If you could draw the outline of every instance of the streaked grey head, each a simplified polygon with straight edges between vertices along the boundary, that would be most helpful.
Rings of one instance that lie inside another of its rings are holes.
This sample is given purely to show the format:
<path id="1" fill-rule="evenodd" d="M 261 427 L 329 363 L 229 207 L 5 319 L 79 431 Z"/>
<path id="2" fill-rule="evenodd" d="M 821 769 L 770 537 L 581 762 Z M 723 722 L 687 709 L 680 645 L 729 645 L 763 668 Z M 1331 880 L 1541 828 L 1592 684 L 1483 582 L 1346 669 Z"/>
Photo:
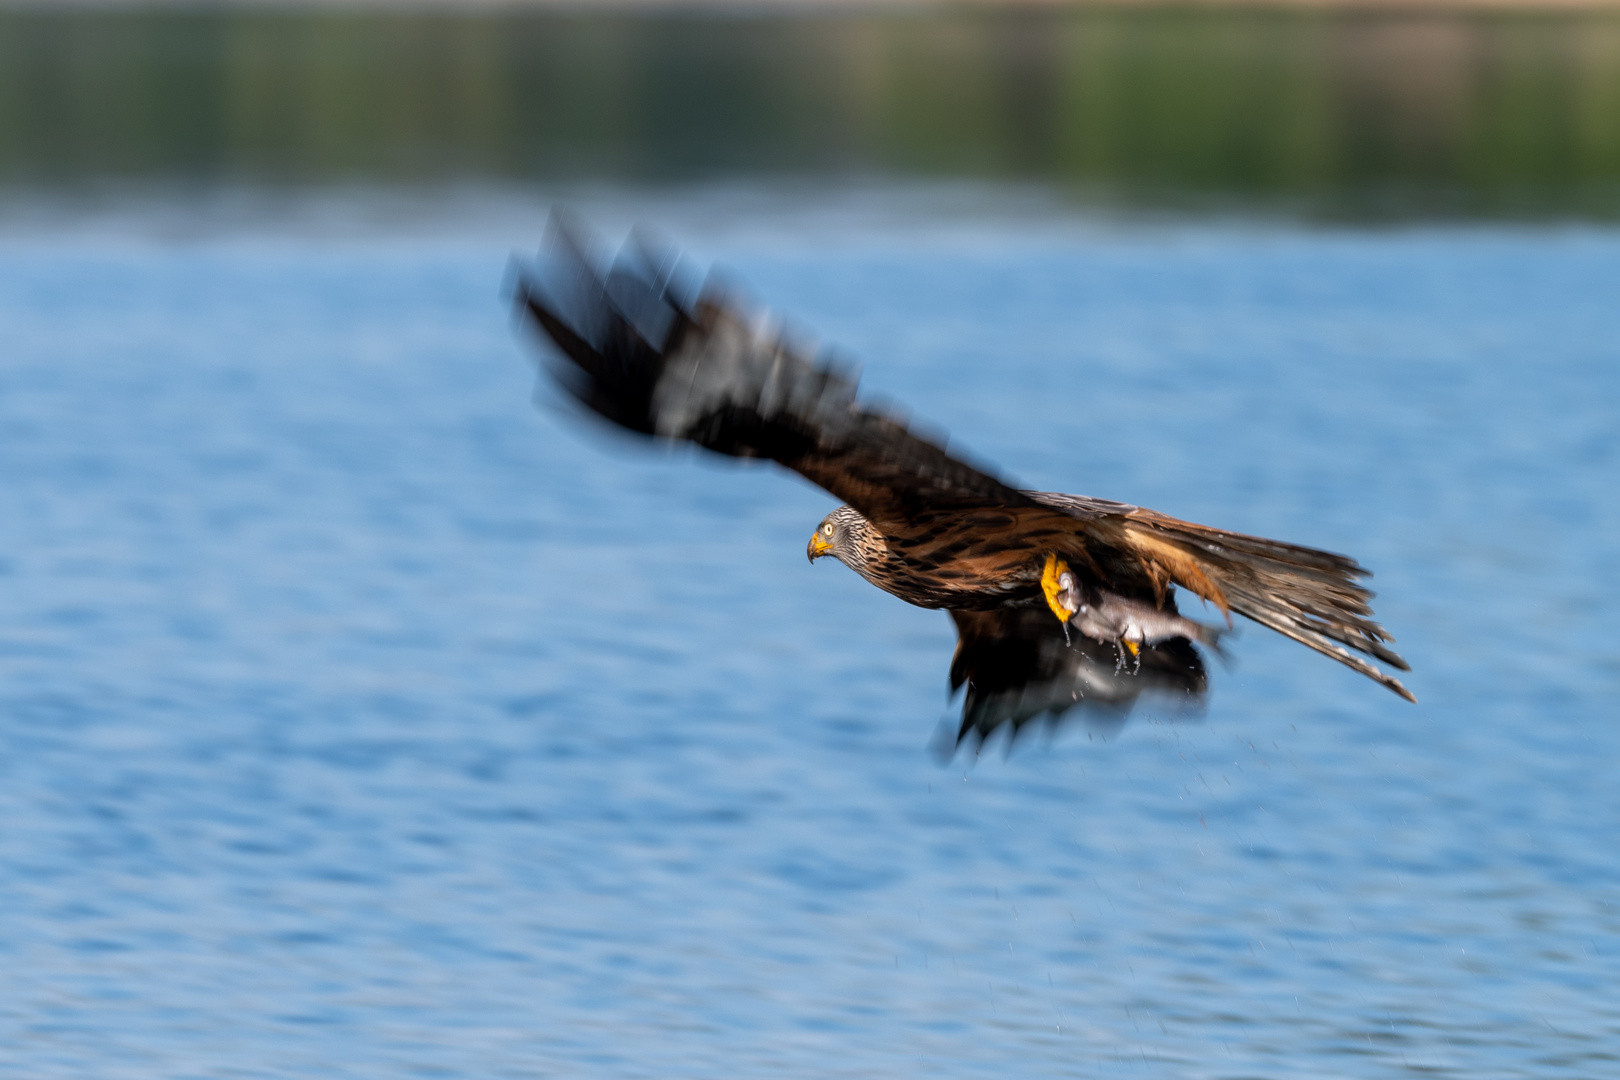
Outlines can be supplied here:
<path id="1" fill-rule="evenodd" d="M 846 505 L 833 510 L 820 524 L 807 545 L 807 556 L 811 562 L 822 556 L 831 555 L 852 568 L 857 568 L 865 563 L 865 542 L 872 530 L 865 518 Z"/>

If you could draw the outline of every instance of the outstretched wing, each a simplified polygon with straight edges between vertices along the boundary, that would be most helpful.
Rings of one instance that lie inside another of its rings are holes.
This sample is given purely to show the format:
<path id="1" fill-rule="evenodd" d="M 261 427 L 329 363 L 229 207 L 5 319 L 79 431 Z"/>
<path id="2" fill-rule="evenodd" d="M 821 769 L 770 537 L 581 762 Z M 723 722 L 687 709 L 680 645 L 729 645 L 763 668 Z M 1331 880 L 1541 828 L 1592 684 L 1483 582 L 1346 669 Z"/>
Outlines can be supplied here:
<path id="1" fill-rule="evenodd" d="M 956 746 L 973 737 L 981 743 L 1002 725 L 1010 725 L 1015 739 L 1028 722 L 1047 714 L 1054 720 L 1073 709 L 1095 722 L 1118 724 L 1144 698 L 1177 715 L 1200 709 L 1207 689 L 1207 674 L 1200 653 L 1183 637 L 1141 647 L 1139 657 L 1133 657 L 1120 646 L 1074 633 L 1066 640 L 1062 625 L 1044 608 L 1003 608 L 987 611 L 950 611 L 959 635 L 950 671 L 952 691 L 966 686 Z"/>
<path id="2" fill-rule="evenodd" d="M 630 430 L 670 440 L 691 442 L 726 455 L 771 459 L 807 477 L 880 526 L 902 522 L 916 511 L 971 506 L 1032 506 L 1026 495 L 910 428 L 903 419 L 856 401 L 856 379 L 829 362 L 805 358 L 768 324 L 750 315 L 712 284 L 694 301 L 683 300 L 674 264 L 628 246 L 606 275 L 600 274 L 568 224 L 559 221 L 540 261 L 517 269 L 518 304 L 567 358 L 552 368 L 559 382 L 595 412 Z"/>
<path id="3" fill-rule="evenodd" d="M 1174 583 L 1217 605 L 1224 612 L 1237 612 L 1344 664 L 1382 684 L 1409 701 L 1417 700 L 1400 681 L 1351 651 L 1367 654 L 1397 669 L 1410 670 L 1406 662 L 1387 646 L 1394 638 L 1370 617 L 1372 593 L 1358 581 L 1371 573 L 1347 556 L 1186 522 L 1148 509 L 1086 497 L 1030 492 L 1030 498 L 1044 506 L 1062 510 L 1085 522 L 1087 536 L 1118 551 L 1129 552 L 1149 578 L 1162 599 L 1167 585 Z"/>

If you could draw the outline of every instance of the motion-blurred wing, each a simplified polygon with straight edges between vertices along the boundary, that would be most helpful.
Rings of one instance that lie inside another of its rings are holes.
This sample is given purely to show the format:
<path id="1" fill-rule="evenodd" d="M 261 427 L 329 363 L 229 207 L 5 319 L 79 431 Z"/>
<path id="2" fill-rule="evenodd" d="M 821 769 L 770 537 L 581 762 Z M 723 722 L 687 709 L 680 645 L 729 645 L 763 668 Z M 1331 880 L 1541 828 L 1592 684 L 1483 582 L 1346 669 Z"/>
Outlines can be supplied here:
<path id="1" fill-rule="evenodd" d="M 1010 724 L 1015 738 L 1028 722 L 1045 714 L 1055 719 L 1076 708 L 1093 720 L 1118 722 L 1144 698 L 1178 715 L 1201 707 L 1207 687 L 1207 674 L 1199 651 L 1183 637 L 1141 647 L 1139 663 L 1119 646 L 1074 633 L 1066 641 L 1062 626 L 1046 609 L 1025 607 L 978 611 L 950 611 L 960 638 L 949 673 L 953 690 L 966 686 L 957 745 L 972 736 L 981 743 L 1003 724 Z"/>
<path id="2" fill-rule="evenodd" d="M 628 429 L 666 439 L 691 442 L 726 455 L 771 459 L 805 476 L 877 524 L 901 521 L 915 511 L 971 506 L 1030 506 L 1028 497 L 985 471 L 947 452 L 942 444 L 912 431 L 902 419 L 856 402 L 856 379 L 828 363 L 805 359 L 763 320 L 752 319 L 713 285 L 692 303 L 683 301 L 671 263 L 628 248 L 605 277 L 597 272 L 571 228 L 559 222 L 543 259 L 518 271 L 517 301 L 568 360 L 552 367 L 558 381 L 595 412 Z"/>

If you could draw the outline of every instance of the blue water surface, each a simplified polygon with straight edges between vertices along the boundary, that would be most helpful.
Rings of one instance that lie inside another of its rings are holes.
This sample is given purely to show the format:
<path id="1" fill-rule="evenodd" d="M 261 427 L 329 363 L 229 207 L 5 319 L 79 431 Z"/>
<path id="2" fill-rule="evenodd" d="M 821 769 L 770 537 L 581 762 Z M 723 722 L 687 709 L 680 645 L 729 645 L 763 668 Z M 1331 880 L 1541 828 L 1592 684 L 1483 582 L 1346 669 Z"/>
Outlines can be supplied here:
<path id="1" fill-rule="evenodd" d="M 1125 499 L 1195 520 L 1345 551 L 1377 570 L 1378 611 L 1412 664 L 1418 706 L 1251 624 L 1201 723 L 1137 720 L 1107 740 L 1081 726 L 941 768 L 930 757 L 953 637 L 947 618 L 890 599 L 833 563 L 805 564 L 804 541 L 834 500 L 791 475 L 648 450 L 581 420 L 542 391 L 499 293 L 510 249 L 537 241 L 532 220 L 413 232 L 288 230 L 269 220 L 186 234 L 48 225 L 0 234 L 0 1074 L 37 1078 L 232 1077 L 1588 1077 L 1620 1073 L 1620 642 L 1614 536 L 1620 535 L 1620 232 L 1577 227 L 1337 231 L 1254 224 L 874 223 L 828 230 L 814 214 L 742 230 L 693 214 L 674 237 L 866 365 L 866 381 L 1032 486 Z"/>

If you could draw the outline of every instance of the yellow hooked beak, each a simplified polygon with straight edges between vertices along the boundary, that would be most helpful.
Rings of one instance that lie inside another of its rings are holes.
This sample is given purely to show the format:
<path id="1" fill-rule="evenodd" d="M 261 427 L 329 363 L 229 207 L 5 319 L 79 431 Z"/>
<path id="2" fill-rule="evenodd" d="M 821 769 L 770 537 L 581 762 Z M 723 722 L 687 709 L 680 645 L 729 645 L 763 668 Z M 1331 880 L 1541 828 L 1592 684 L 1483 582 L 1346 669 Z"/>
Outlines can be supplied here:
<path id="1" fill-rule="evenodd" d="M 807 547 L 807 554 L 809 561 L 813 563 L 817 558 L 822 556 L 832 549 L 833 545 L 824 538 L 822 531 L 818 529 L 811 538 Z"/>
<path id="2" fill-rule="evenodd" d="M 1061 622 L 1066 623 L 1075 613 L 1075 609 L 1064 606 L 1058 599 L 1058 594 L 1064 590 L 1059 581 L 1061 575 L 1069 571 L 1068 564 L 1054 554 L 1049 554 L 1046 559 L 1041 581 L 1042 589 L 1049 607 Z"/>

